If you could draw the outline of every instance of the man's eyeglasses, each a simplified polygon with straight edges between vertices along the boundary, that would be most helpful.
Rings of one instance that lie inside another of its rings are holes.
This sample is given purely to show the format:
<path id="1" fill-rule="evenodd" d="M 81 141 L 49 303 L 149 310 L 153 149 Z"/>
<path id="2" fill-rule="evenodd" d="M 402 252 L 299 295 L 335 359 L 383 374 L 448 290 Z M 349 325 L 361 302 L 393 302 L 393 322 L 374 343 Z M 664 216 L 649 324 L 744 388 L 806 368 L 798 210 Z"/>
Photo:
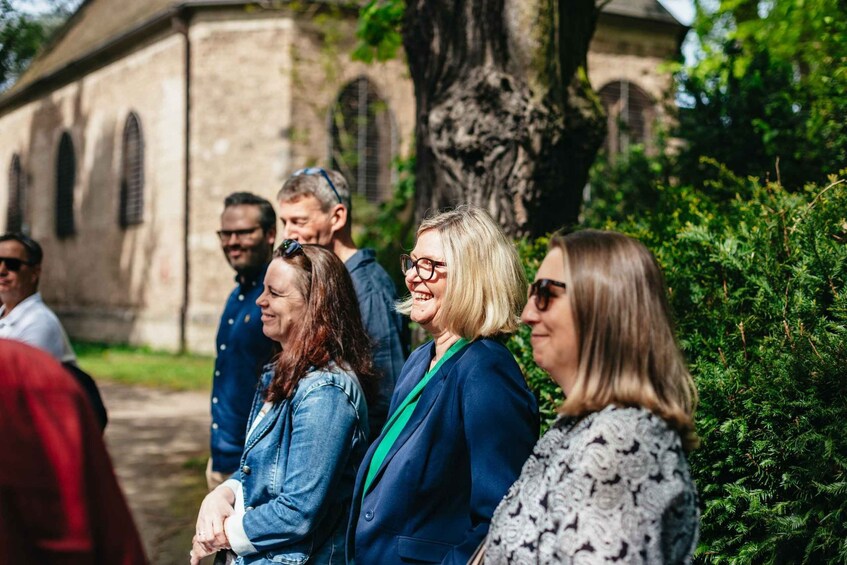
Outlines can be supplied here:
<path id="1" fill-rule="evenodd" d="M 279 247 L 275 250 L 274 255 L 276 257 L 281 257 L 288 258 L 298 253 L 298 252 L 305 255 L 304 251 L 301 245 L 298 241 L 291 239 L 287 239 L 282 241 Z"/>
<path id="2" fill-rule="evenodd" d="M 343 204 L 342 198 L 334 185 L 325 169 L 317 167 L 311 167 L 309 168 L 305 168 L 295 171 L 291 176 L 294 177 L 304 175 L 321 175 L 327 182 L 338 200 L 339 204 Z"/>
<path id="3" fill-rule="evenodd" d="M 415 260 L 407 254 L 403 254 L 400 258 L 402 274 L 405 276 L 410 269 L 414 267 L 418 275 L 422 280 L 427 281 L 431 280 L 434 276 L 436 267 L 445 267 L 446 263 L 441 261 L 437 261 L 424 257 L 419 258 Z"/>
<path id="4" fill-rule="evenodd" d="M 0 257 L 0 264 L 5 264 L 8 271 L 15 272 L 19 271 L 22 265 L 29 265 L 33 264 L 27 261 L 17 258 Z"/>
<path id="5" fill-rule="evenodd" d="M 222 243 L 228 242 L 232 236 L 236 236 L 237 240 L 244 241 L 257 230 L 262 228 L 258 225 L 252 228 L 236 230 L 220 230 L 216 232 Z"/>
<path id="6" fill-rule="evenodd" d="M 540 311 L 546 311 L 549 305 L 550 298 L 554 296 L 551 291 L 551 287 L 555 286 L 566 290 L 566 283 L 550 279 L 543 278 L 537 280 L 529 286 L 528 298 L 535 296 L 536 304 L 536 308 Z"/>

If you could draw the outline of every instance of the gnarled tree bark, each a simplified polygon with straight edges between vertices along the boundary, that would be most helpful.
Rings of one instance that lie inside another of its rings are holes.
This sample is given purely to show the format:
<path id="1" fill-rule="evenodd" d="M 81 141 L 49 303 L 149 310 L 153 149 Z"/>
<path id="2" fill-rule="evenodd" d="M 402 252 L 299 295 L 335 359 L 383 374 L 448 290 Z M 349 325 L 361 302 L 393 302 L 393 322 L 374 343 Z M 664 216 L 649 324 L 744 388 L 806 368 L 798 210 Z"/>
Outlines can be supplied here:
<path id="1" fill-rule="evenodd" d="M 595 27 L 598 10 L 595 0 L 407 0 L 402 36 L 416 92 L 417 116 L 416 142 L 417 164 L 416 212 L 421 218 L 427 211 L 466 202 L 486 208 L 512 236 L 538 236 L 576 221 L 589 169 L 606 132 L 601 104 L 589 85 L 586 72 L 586 55 Z"/>

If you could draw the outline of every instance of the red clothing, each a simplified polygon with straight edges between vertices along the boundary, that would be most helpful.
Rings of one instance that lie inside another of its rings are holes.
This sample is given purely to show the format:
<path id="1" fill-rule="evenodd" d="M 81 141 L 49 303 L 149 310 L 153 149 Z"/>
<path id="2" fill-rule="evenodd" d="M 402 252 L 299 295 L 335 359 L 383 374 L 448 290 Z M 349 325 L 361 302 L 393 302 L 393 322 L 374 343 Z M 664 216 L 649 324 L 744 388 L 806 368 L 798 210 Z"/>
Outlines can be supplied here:
<path id="1" fill-rule="evenodd" d="M 118 483 L 88 399 L 78 384 L 54 359 L 44 352 L 21 343 L 0 339 L 0 562 L 12 564 L 83 565 L 133 565 L 147 563 L 139 536 Z"/>

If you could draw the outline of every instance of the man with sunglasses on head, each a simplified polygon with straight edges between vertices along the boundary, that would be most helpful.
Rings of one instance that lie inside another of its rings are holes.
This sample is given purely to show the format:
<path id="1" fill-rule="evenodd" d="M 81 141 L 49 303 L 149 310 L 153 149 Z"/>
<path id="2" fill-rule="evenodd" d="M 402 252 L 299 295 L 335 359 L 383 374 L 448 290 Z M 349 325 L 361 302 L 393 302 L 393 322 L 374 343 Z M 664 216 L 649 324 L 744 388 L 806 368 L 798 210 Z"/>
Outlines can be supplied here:
<path id="1" fill-rule="evenodd" d="M 372 439 L 378 436 L 385 422 L 395 382 L 408 355 L 409 336 L 407 320 L 394 309 L 397 298 L 395 285 L 387 273 L 377 262 L 374 250 L 357 248 L 353 241 L 350 191 L 346 179 L 337 171 L 313 167 L 296 171 L 284 184 L 277 196 L 282 224 L 282 238 L 296 240 L 304 244 L 317 244 L 333 252 L 345 265 L 351 277 L 357 297 L 364 326 L 372 342 L 373 361 L 380 377 L 376 402 L 368 407 L 370 434 Z"/>
<path id="2" fill-rule="evenodd" d="M 206 471 L 208 487 L 212 490 L 237 470 L 244 444 L 247 421 L 262 368 L 270 361 L 274 353 L 274 342 L 266 337 L 262 330 L 261 312 L 255 302 L 263 289 L 265 273 L 270 262 L 276 237 L 276 215 L 270 201 L 249 192 L 236 192 L 225 198 L 220 229 L 217 233 L 226 259 L 236 273 L 236 286 L 229 296 L 221 318 L 216 339 L 216 357 L 211 398 L 210 458 Z"/>
<path id="3" fill-rule="evenodd" d="M 35 240 L 21 233 L 8 232 L 0 236 L 0 300 L 3 304 L 0 308 L 0 338 L 7 338 L 26 343 L 45 351 L 61 363 L 76 364 L 76 357 L 65 332 L 55 313 L 44 303 L 38 290 L 43 254 L 41 247 Z"/>

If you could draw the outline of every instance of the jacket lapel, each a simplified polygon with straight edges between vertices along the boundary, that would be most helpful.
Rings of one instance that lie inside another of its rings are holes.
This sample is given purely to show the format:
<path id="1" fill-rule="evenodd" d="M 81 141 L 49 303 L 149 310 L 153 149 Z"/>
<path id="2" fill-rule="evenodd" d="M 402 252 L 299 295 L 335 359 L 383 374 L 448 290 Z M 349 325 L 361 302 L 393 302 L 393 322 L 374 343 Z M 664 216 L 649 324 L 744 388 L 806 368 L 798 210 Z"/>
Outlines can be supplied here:
<path id="1" fill-rule="evenodd" d="M 266 435 L 280 417 L 289 403 L 287 399 L 281 402 L 274 403 L 268 413 L 262 419 L 255 430 L 250 434 L 246 441 L 242 456 L 242 460 L 254 445 Z"/>
<path id="2" fill-rule="evenodd" d="M 416 431 L 427 419 L 443 389 L 447 377 L 457 361 L 462 357 L 472 344 L 468 344 L 444 363 L 433 376 L 421 392 L 421 396 L 410 419 L 386 456 L 372 482 L 370 490 L 374 490 L 379 482 L 387 466 L 396 454 Z M 425 361 L 420 368 L 416 367 L 421 373 L 426 371 L 432 356 L 426 356 Z M 404 396 L 399 397 L 398 405 L 420 380 L 416 380 L 407 390 L 403 391 Z M 366 460 L 370 460 L 369 456 Z"/>

